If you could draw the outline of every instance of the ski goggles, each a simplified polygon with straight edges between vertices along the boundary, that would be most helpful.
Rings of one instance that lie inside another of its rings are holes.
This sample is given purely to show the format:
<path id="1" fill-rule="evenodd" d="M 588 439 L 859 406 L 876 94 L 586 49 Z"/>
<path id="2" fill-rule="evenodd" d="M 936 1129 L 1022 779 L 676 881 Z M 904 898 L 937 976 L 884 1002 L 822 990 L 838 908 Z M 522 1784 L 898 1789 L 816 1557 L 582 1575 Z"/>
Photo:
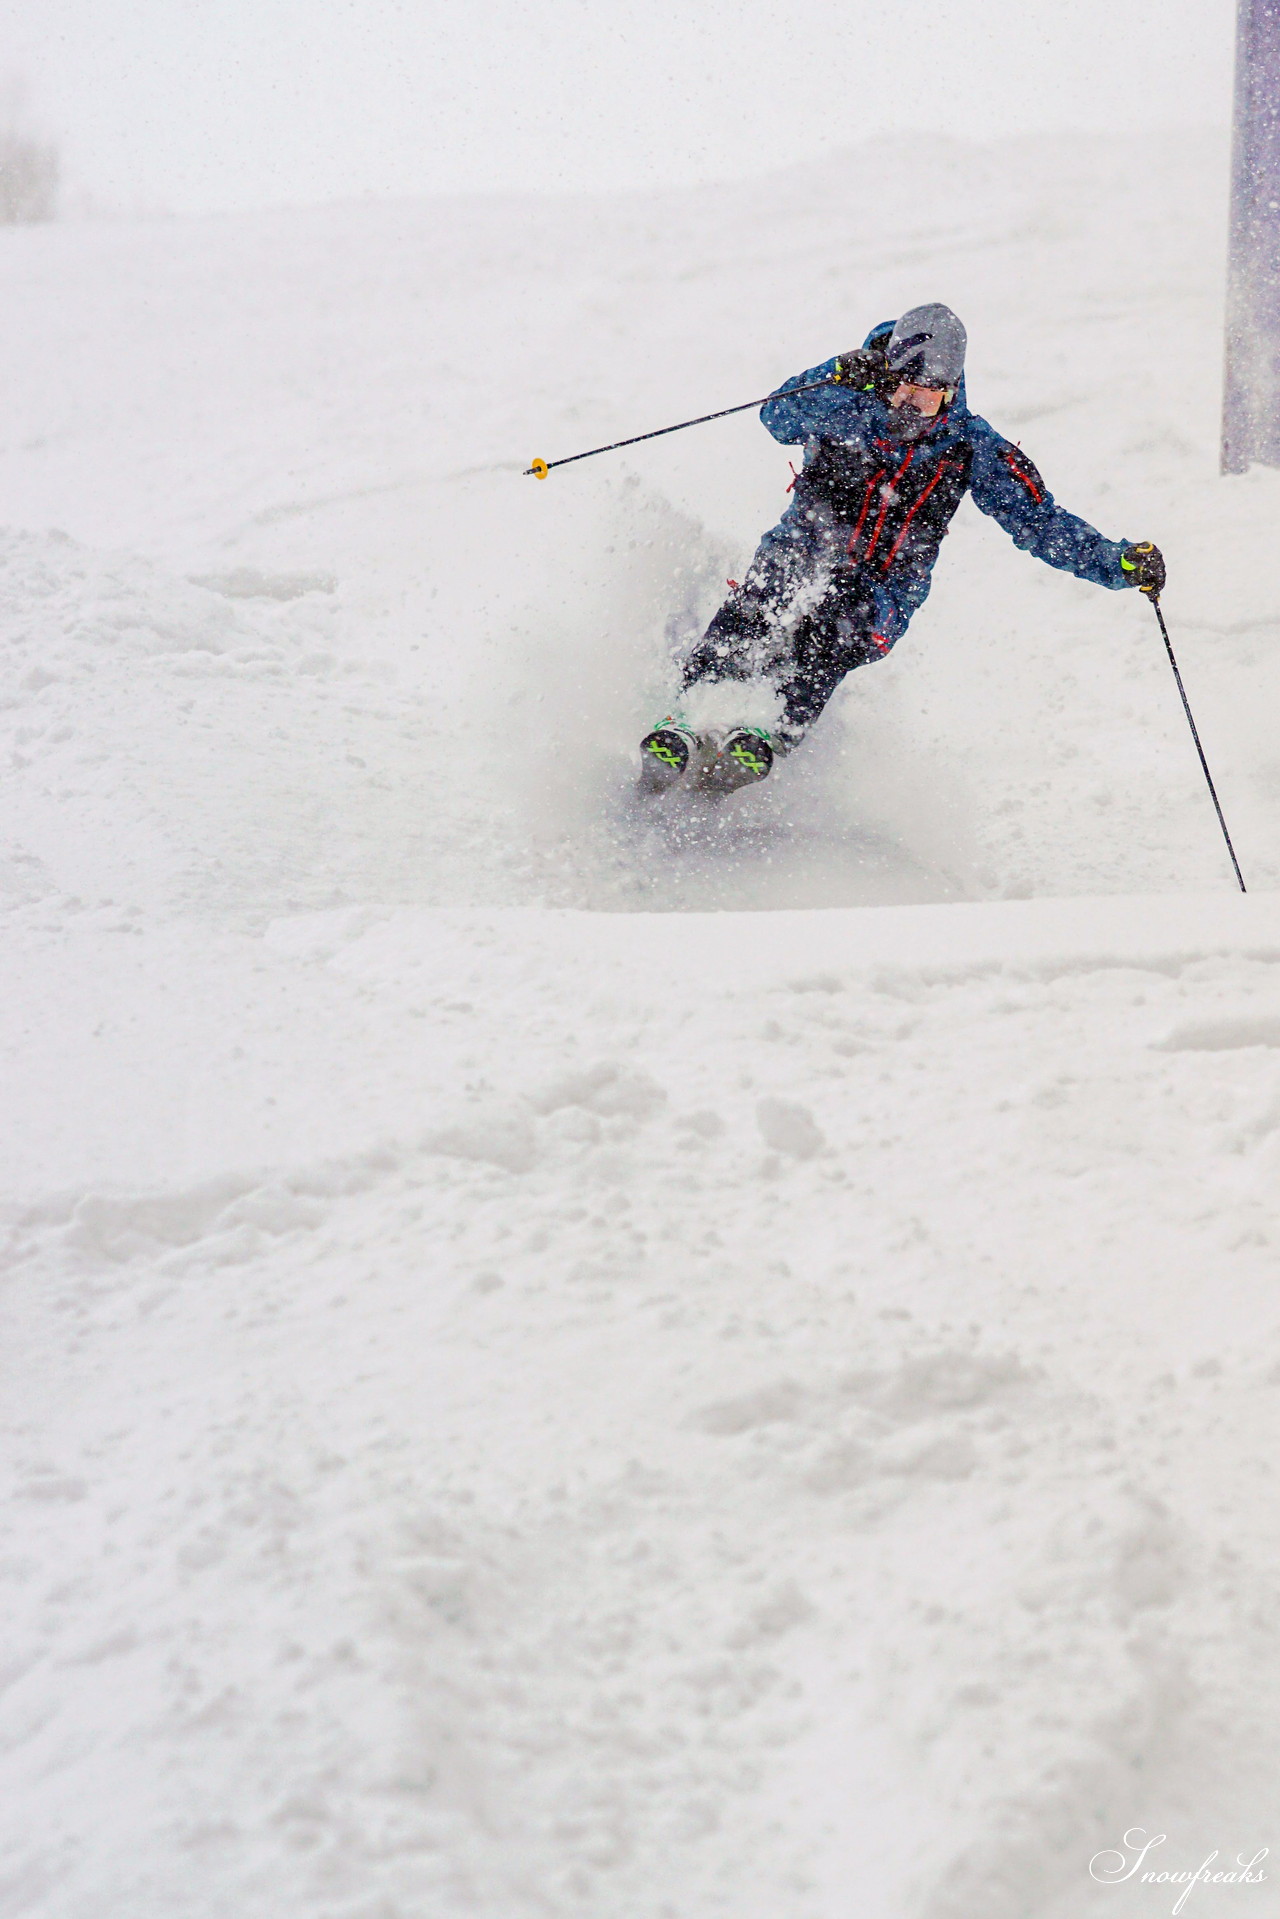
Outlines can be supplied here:
<path id="1" fill-rule="evenodd" d="M 890 405 L 896 408 L 909 406 L 925 417 L 933 417 L 954 398 L 956 389 L 951 387 L 941 388 L 902 382 L 895 388 L 890 398 Z"/>

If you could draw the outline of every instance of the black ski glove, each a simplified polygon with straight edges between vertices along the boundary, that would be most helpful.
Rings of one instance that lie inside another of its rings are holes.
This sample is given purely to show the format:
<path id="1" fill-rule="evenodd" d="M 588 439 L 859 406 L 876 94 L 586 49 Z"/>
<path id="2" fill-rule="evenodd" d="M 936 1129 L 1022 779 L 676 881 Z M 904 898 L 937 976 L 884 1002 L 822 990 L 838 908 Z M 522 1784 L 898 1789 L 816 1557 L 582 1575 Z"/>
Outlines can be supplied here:
<path id="1" fill-rule="evenodd" d="M 1121 568 L 1132 576 L 1131 584 L 1156 599 L 1163 590 L 1166 580 L 1166 569 L 1160 550 L 1151 542 L 1145 541 L 1126 546 L 1121 555 Z"/>
<path id="2" fill-rule="evenodd" d="M 834 382 L 872 393 L 879 399 L 886 402 L 899 383 L 898 377 L 889 371 L 883 350 L 878 348 L 860 348 L 838 356 Z"/>

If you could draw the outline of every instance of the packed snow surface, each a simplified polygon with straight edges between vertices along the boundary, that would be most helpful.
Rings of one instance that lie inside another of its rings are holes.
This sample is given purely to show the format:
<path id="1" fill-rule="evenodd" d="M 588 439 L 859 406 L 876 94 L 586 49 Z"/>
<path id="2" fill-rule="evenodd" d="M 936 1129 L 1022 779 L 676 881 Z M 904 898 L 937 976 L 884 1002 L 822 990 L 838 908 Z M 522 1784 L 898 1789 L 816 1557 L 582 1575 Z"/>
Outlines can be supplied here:
<path id="1" fill-rule="evenodd" d="M 1171 1909 L 1172 1887 L 1090 1877 L 1090 1860 L 1141 1828 L 1166 1872 L 1279 1846 L 1280 1420 L 1280 623 L 1272 570 L 1280 475 L 1216 476 L 1225 144 L 1190 136 L 1134 143 L 882 144 L 741 187 L 653 198 L 378 205 L 0 233 L 0 553 L 5 1269 L 0 1680 L 0 1913 L 53 1919 L 1128 1919 Z M 788 461 L 751 414 L 532 481 L 526 465 L 762 393 L 914 302 L 942 298 L 969 324 L 971 404 L 1026 448 L 1060 499 L 1114 537 L 1158 539 L 1171 567 L 1165 609 L 1251 892 L 1237 894 L 1149 605 L 1037 567 L 968 506 L 945 544 L 930 602 L 888 662 L 852 676 L 802 753 L 713 815 L 634 803 L 634 743 L 667 701 L 672 662 L 783 505 Z M 1195 1888 L 1185 1911 L 1277 1915 L 1276 1877 Z"/>

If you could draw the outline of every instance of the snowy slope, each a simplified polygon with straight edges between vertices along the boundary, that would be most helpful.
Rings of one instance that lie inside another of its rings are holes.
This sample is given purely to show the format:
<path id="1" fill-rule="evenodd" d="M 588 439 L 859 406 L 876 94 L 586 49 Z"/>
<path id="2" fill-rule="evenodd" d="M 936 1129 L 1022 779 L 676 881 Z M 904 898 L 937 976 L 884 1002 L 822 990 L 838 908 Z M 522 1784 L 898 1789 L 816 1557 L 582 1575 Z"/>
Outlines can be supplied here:
<path id="1" fill-rule="evenodd" d="M 1274 1840 L 1280 1123 L 1280 760 L 1274 742 L 1280 624 L 1267 574 L 1280 478 L 1215 476 L 1223 150 L 1193 136 L 1163 142 L 873 149 L 742 187 L 644 200 L 374 206 L 0 235 L 0 345 L 14 367 L 0 431 L 1 1035 L 13 1123 L 0 1144 L 6 1219 L 0 1911 L 43 1919 L 615 1915 L 620 1919 L 1038 1919 L 1162 1910 L 1151 1889 L 1091 1882 L 1088 1859 L 1136 1825 L 1165 1833 L 1169 1869 Z M 532 482 L 526 463 L 751 395 L 922 297 L 947 298 L 970 323 L 973 404 L 1024 443 L 1066 505 L 1169 554 L 1167 610 L 1252 893 L 1236 896 L 1148 607 L 1039 569 L 963 508 L 926 609 L 891 660 L 852 679 L 804 753 L 703 833 L 681 834 L 628 805 L 629 752 L 662 700 L 667 661 L 780 507 L 788 463 L 750 416 Z M 1242 1912 L 1280 1913 L 1270 1881 L 1229 1895 Z"/>

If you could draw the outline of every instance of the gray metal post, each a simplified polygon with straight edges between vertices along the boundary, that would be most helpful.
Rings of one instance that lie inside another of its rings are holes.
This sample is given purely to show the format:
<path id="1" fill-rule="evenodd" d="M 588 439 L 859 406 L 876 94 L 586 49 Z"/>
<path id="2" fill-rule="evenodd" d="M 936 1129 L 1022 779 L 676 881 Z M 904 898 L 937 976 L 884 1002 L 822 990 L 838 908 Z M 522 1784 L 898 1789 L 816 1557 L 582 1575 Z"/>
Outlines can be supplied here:
<path id="1" fill-rule="evenodd" d="M 1253 460 L 1280 467 L 1280 0 L 1238 0 L 1224 397 L 1221 463 L 1223 473 L 1242 473 Z"/>

